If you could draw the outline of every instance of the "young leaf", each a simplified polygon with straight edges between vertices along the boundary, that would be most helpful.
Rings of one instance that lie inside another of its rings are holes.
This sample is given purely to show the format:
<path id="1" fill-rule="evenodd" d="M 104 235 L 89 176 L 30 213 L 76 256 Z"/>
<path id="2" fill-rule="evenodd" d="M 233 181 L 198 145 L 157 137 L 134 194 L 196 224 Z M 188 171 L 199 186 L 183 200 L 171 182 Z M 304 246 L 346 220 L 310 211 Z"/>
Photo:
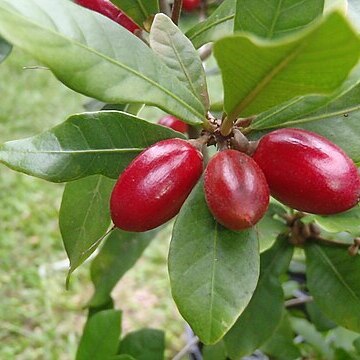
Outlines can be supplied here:
<path id="1" fill-rule="evenodd" d="M 96 257 L 91 264 L 91 278 L 95 287 L 95 291 L 90 301 L 90 306 L 97 307 L 105 303 L 109 300 L 112 289 L 127 271 L 135 264 L 158 231 L 158 229 L 149 232 L 141 233 L 131 233 L 116 229 L 108 236 L 104 245 Z"/>
<path id="2" fill-rule="evenodd" d="M 115 179 L 140 152 L 154 143 L 169 138 L 184 137 L 184 135 L 162 126 L 154 124 L 125 113 L 113 111 L 103 111 L 105 112 L 87 113 L 72 116 L 65 122 L 43 133 L 30 138 L 8 142 L 0 146 L 0 161 L 12 169 L 50 181 L 57 182 L 67 182 L 95 174 L 99 174 Z"/>
<path id="3" fill-rule="evenodd" d="M 165 336 L 164 332 L 159 330 L 153 329 L 142 329 L 128 334 L 121 340 L 119 350 L 119 354 L 127 354 L 133 356 L 137 360 L 160 360 L 164 359 L 165 341 Z"/>
<path id="4" fill-rule="evenodd" d="M 243 356 L 248 355 L 261 346 L 273 333 L 281 320 L 284 304 L 284 297 L 282 288 L 278 277 L 287 270 L 293 253 L 293 247 L 288 244 L 286 237 L 282 236 L 277 241 L 274 246 L 262 254 L 260 260 L 260 277 L 254 294 L 249 304 L 237 320 L 235 324 L 225 336 L 224 339 L 228 355 L 232 358 L 239 358 Z"/>
<path id="5" fill-rule="evenodd" d="M 130 0 L 111 0 L 112 4 L 113 3 L 139 25 L 143 27 L 145 21 L 149 20 L 154 15 L 159 12 L 159 5 L 158 0 L 136 0 L 138 1 Z"/>
<path id="6" fill-rule="evenodd" d="M 166 65 L 171 69 L 173 73 L 192 93 L 196 97 L 200 100 L 207 110 L 209 107 L 209 99 L 206 82 L 205 72 L 199 55 L 190 41 L 174 23 L 165 14 L 158 14 L 155 17 L 150 34 L 150 45 L 154 52 L 158 54 Z"/>
<path id="7" fill-rule="evenodd" d="M 225 108 L 230 119 L 235 119 L 240 114 L 244 116 L 256 114 L 271 108 L 276 105 L 301 95 L 315 93 L 331 93 L 341 85 L 350 71 L 358 61 L 360 52 L 360 40 L 343 17 L 337 13 L 333 13 L 315 27 L 299 36 L 276 42 L 267 42 L 241 35 L 236 35 L 218 41 L 214 47 L 214 52 L 222 72 L 225 92 Z"/>
<path id="8" fill-rule="evenodd" d="M 110 359 L 117 354 L 118 344 L 121 332 L 121 312 L 114 310 L 106 310 L 98 313 L 89 318 L 85 326 L 76 357 L 76 360 L 99 360 Z"/>
<path id="9" fill-rule="evenodd" d="M 113 187 L 115 183 L 114 180 L 109 179 L 100 175 L 96 175 L 72 182 L 66 184 L 62 200 L 59 217 L 59 223 L 64 245 L 70 261 L 70 274 L 97 249 L 97 240 L 104 235 L 110 224 L 109 198 Z"/>
<path id="10" fill-rule="evenodd" d="M 196 49 L 207 43 L 215 41 L 225 36 L 233 33 L 234 22 L 235 12 L 236 0 L 225 0 L 206 20 L 196 25 L 189 30 L 186 35 L 192 42 Z"/>
<path id="11" fill-rule="evenodd" d="M 322 14 L 324 6 L 324 0 L 285 1 L 281 0 L 270 0 L 265 2 L 262 0 L 237 0 L 237 6 L 234 27 L 234 31 L 243 31 L 251 33 L 260 37 L 269 38 L 278 38 L 299 30 L 306 26 Z"/>
<path id="12" fill-rule="evenodd" d="M 324 246 L 320 246 L 316 244 L 310 244 L 305 247 L 307 268 L 307 284 L 311 294 L 314 298 L 316 303 L 328 318 L 334 321 L 338 324 L 350 330 L 360 332 L 360 286 L 359 280 L 360 256 L 350 257 L 345 248 L 340 248 Z"/>
<path id="13" fill-rule="evenodd" d="M 293 331 L 288 317 L 285 311 L 284 313 L 281 322 L 275 331 L 270 338 L 260 349 L 268 355 L 277 360 L 293 360 L 301 358 L 301 354 L 299 350 L 296 346 L 293 341 L 295 335 Z"/>
<path id="14" fill-rule="evenodd" d="M 240 232 L 234 232 L 223 227 L 216 222 L 207 207 L 203 190 L 203 182 L 200 181 L 183 206 L 174 225 L 169 255 L 169 270 L 172 293 L 174 299 L 181 314 L 205 344 L 213 344 L 222 338 L 243 311 L 249 302 L 255 289 L 259 274 L 259 264 L 258 241 L 256 237 L 256 232 L 252 229 Z"/>
<path id="15" fill-rule="evenodd" d="M 144 42 L 116 23 L 102 15 L 79 6 L 67 0 L 47 1 L 49 0 L 0 0 L 0 33 L 5 39 L 28 52 L 52 70 L 58 79 L 74 90 L 107 103 L 143 103 L 157 106 L 189 123 L 198 124 L 202 123 L 205 111 L 202 105 L 173 75 Z"/>

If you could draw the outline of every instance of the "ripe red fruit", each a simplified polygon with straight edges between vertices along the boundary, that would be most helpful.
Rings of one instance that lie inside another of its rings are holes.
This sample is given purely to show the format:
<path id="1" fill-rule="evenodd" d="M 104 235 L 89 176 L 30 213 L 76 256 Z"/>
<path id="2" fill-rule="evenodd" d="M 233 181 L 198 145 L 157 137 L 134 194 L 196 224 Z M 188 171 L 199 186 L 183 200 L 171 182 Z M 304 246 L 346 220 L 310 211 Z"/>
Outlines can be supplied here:
<path id="1" fill-rule="evenodd" d="M 357 168 L 349 157 L 339 147 L 320 135 L 304 130 L 287 128 L 278 130 L 265 135 L 260 141 L 253 157 L 265 174 L 272 194 L 278 200 L 295 209 L 316 214 L 332 214 L 344 211 L 356 205 L 360 196 L 360 180 Z"/>
<path id="2" fill-rule="evenodd" d="M 140 27 L 129 18 L 119 9 L 112 3 L 108 0 L 75 0 L 75 4 L 76 3 L 84 7 L 104 15 L 121 25 L 128 30 L 133 33 Z"/>
<path id="3" fill-rule="evenodd" d="M 192 11 L 199 7 L 201 2 L 201 0 L 183 0 L 183 9 L 187 11 Z"/>
<path id="4" fill-rule="evenodd" d="M 201 175 L 203 169 L 201 152 L 188 142 L 180 139 L 168 139 L 157 143 L 143 151 L 126 169 L 120 176 L 112 192 L 110 203 L 111 217 L 116 227 L 128 231 L 141 232 L 155 228 L 169 220 L 176 215 Z"/>
<path id="5" fill-rule="evenodd" d="M 158 121 L 158 124 L 165 126 L 174 130 L 182 133 L 186 133 L 188 130 L 188 125 L 174 116 L 170 115 L 167 115 L 163 117 Z"/>
<path id="6" fill-rule="evenodd" d="M 217 221 L 226 227 L 232 230 L 242 230 L 253 226 L 262 218 L 266 211 L 269 203 L 269 189 L 264 175 L 259 167 L 252 158 L 245 154 L 235 150 L 225 150 L 216 154 L 209 162 L 205 172 L 204 181 L 204 185 L 206 201 L 211 212 Z"/>

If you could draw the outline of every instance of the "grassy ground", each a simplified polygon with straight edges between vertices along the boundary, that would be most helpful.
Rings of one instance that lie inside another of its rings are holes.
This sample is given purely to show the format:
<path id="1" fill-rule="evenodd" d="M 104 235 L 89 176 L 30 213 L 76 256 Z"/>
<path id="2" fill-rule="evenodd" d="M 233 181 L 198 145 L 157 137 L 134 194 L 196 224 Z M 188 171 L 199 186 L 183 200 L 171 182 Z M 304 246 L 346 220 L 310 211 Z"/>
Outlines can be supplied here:
<path id="1" fill-rule="evenodd" d="M 92 291 L 88 273 L 88 265 L 83 266 L 73 277 L 70 291 L 65 291 L 64 284 L 66 271 L 54 269 L 54 264 L 66 258 L 63 248 L 57 224 L 58 211 L 61 199 L 62 185 L 52 184 L 17 173 L 1 166 L 0 171 L 0 353 L 0 359 L 18 360 L 47 359 L 65 360 L 73 359 L 86 314 L 83 308 Z M 38 65 L 34 60 L 16 48 L 12 54 L 0 67 L 0 142 L 32 135 L 63 121 L 69 115 L 82 110 L 82 105 L 86 99 L 61 85 L 47 70 L 23 70 L 24 66 Z M 115 290 L 116 303 L 124 310 L 124 327 L 126 332 L 143 326 L 167 328 L 168 356 L 176 352 L 183 344 L 182 334 L 184 324 L 177 313 L 170 296 L 166 264 L 168 242 L 163 239 L 157 239 L 149 248 L 140 262 L 124 278 Z"/>

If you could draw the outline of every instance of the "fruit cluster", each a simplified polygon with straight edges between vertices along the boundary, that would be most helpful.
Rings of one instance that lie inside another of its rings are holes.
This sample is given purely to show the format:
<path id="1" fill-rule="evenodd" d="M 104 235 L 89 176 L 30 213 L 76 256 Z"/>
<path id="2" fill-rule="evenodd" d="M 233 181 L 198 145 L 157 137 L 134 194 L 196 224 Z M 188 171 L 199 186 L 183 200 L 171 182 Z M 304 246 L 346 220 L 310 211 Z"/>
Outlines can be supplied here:
<path id="1" fill-rule="evenodd" d="M 204 181 L 205 199 L 212 214 L 219 223 L 232 230 L 241 230 L 254 226 L 264 215 L 268 207 L 270 195 L 292 208 L 306 212 L 318 214 L 334 214 L 351 208 L 358 203 L 360 195 L 360 179 L 357 168 L 349 157 L 337 146 L 327 139 L 309 131 L 288 128 L 274 131 L 261 138 L 253 150 L 244 136 L 234 136 L 235 130 L 229 139 L 233 149 L 225 148 L 211 158 L 204 171 Z M 184 202 L 203 173 L 202 138 L 197 141 L 192 140 L 170 139 L 158 142 L 141 153 L 120 176 L 112 193 L 110 205 L 112 219 L 116 227 L 129 231 L 144 231 L 152 229 L 168 221 L 178 213 Z M 160 124 L 179 130 L 178 126 L 184 123 L 170 116 L 159 120 Z M 206 140 L 209 146 L 212 142 L 208 136 Z"/>

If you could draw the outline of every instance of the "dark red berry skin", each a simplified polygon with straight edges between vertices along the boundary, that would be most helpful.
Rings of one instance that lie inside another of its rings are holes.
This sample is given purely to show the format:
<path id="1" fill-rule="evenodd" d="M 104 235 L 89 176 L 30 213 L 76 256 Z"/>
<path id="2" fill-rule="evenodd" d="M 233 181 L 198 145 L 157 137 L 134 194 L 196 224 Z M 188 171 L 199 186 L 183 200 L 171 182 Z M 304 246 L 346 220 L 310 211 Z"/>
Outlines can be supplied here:
<path id="1" fill-rule="evenodd" d="M 111 216 L 115 226 L 126 231 L 141 232 L 155 228 L 174 217 L 179 211 L 184 202 L 202 174 L 203 169 L 202 154 L 187 141 L 179 139 L 168 139 L 159 142 L 144 150 L 126 169 L 120 176 L 113 190 L 110 201 Z"/>
<path id="2" fill-rule="evenodd" d="M 357 168 L 343 150 L 325 138 L 315 133 L 298 129 L 287 128 L 274 131 L 266 135 L 261 139 L 253 157 L 265 174 L 272 194 L 275 198 L 294 209 L 316 214 L 333 214 L 345 211 L 357 204 L 360 196 L 360 180 Z"/>
<path id="3" fill-rule="evenodd" d="M 165 126 L 174 130 L 182 133 L 186 133 L 188 130 L 188 125 L 174 116 L 170 115 L 167 115 L 163 117 L 158 121 L 158 124 Z"/>
<path id="4" fill-rule="evenodd" d="M 204 175 L 204 185 L 206 201 L 211 212 L 217 221 L 224 226 L 232 230 L 242 230 L 254 226 L 263 216 L 268 208 L 269 200 L 269 189 L 264 175 L 259 167 L 252 158 L 245 154 L 235 150 L 225 150 L 216 154 L 209 162 Z"/>
<path id="5" fill-rule="evenodd" d="M 84 7 L 104 15 L 121 25 L 128 30 L 133 33 L 140 27 L 129 18 L 119 9 L 112 3 L 108 0 L 75 0 L 75 4 L 76 3 Z"/>
<path id="6" fill-rule="evenodd" d="M 200 6 L 201 0 L 183 0 L 183 9 L 190 12 L 194 10 Z"/>

